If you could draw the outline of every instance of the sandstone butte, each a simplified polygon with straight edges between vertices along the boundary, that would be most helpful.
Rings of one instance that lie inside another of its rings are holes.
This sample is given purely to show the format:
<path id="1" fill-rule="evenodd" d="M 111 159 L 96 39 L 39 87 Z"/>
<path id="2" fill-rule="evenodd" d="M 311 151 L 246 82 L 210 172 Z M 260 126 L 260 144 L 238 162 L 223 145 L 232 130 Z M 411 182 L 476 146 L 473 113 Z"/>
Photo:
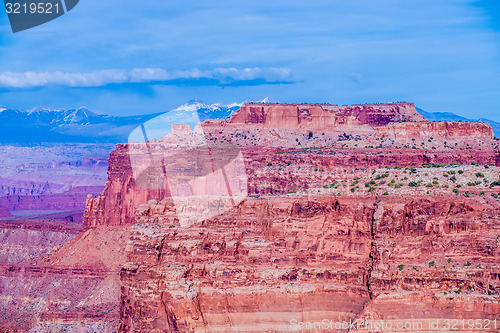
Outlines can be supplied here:
<path id="1" fill-rule="evenodd" d="M 397 324 L 415 325 L 406 332 L 453 331 L 447 326 L 457 319 L 456 332 L 500 332 L 500 282 L 499 272 L 500 210 L 500 143 L 487 123 L 430 122 L 418 113 L 412 103 L 341 106 L 313 104 L 288 105 L 274 104 L 246 104 L 228 119 L 204 121 L 201 126 L 212 147 L 237 146 L 244 158 L 248 196 L 228 210 L 188 226 L 181 226 L 168 187 L 144 188 L 136 183 L 131 162 L 147 164 L 152 155 L 169 156 L 173 142 L 182 142 L 188 128 L 176 126 L 169 138 L 150 142 L 151 156 L 133 156 L 137 143 L 121 144 L 110 154 L 107 186 L 97 198 L 88 195 L 83 218 L 83 232 L 65 243 L 54 229 L 39 244 L 57 244 L 49 255 L 33 248 L 37 255 L 26 255 L 26 250 L 14 243 L 11 231 L 2 236 L 12 243 L 9 249 L 2 248 L 1 276 L 2 304 L 1 328 L 13 332 L 78 332 L 396 332 Z M 325 319 L 334 323 L 362 320 L 386 326 L 327 329 L 316 327 L 299 329 L 291 323 L 319 322 Z M 175 151 L 183 165 L 180 174 L 204 161 L 204 155 Z M 184 209 L 195 215 L 204 208 L 202 203 Z"/>

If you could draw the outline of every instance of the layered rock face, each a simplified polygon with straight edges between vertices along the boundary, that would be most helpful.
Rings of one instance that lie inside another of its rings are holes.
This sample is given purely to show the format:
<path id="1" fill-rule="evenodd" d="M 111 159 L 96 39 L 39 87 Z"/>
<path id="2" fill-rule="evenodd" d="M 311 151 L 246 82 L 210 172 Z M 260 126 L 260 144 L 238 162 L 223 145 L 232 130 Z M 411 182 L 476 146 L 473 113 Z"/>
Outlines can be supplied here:
<path id="1" fill-rule="evenodd" d="M 137 221 L 145 223 L 135 226 L 129 248 L 129 260 L 122 274 L 123 287 L 120 331 L 146 332 L 154 330 L 165 332 L 224 331 L 231 327 L 250 332 L 283 331 L 295 319 L 316 321 L 325 318 L 339 319 L 354 318 L 361 313 L 369 298 L 367 286 L 371 266 L 372 218 L 374 211 L 374 203 L 362 200 L 322 198 L 302 199 L 277 197 L 273 198 L 248 199 L 233 209 L 217 217 L 186 228 L 175 226 L 175 214 L 164 202 L 141 211 Z M 161 223 L 151 223 L 160 219 Z"/>
<path id="2" fill-rule="evenodd" d="M 396 139 L 407 138 L 426 138 L 434 137 L 442 139 L 464 138 L 487 139 L 493 139 L 494 135 L 493 130 L 490 125 L 483 123 L 449 122 L 425 123 L 408 123 L 403 123 L 389 124 L 386 126 L 377 128 L 375 135 L 377 137 L 381 137 L 383 136 Z"/>
<path id="3" fill-rule="evenodd" d="M 133 174 L 128 147 L 126 144 L 118 144 L 116 150 L 111 153 L 109 160 L 108 179 L 105 188 L 100 196 L 94 199 L 91 195 L 88 195 L 83 216 L 83 227 L 87 228 L 99 225 L 124 225 L 133 223 L 135 216 L 135 212 L 139 204 L 144 203 L 151 199 L 164 197 L 168 194 L 164 189 L 150 190 L 137 186 Z"/>
<path id="4" fill-rule="evenodd" d="M 401 323 L 410 332 L 452 331 L 453 320 L 464 320 L 458 331 L 476 332 L 489 321 L 490 331 L 499 332 L 500 327 L 492 324 L 500 312 L 499 247 L 500 235 L 500 161 L 499 145 L 487 124 L 430 123 L 415 112 L 412 104 L 377 105 L 344 107 L 317 105 L 254 105 L 245 106 L 228 120 L 202 123 L 207 140 L 235 144 L 241 149 L 246 169 L 248 197 L 220 214 L 186 226 L 180 223 L 179 214 L 197 214 L 209 208 L 201 197 L 190 207 L 178 207 L 167 187 L 145 188 L 135 178 L 130 155 L 131 144 L 119 145 L 110 158 L 107 186 L 98 198 L 88 197 L 83 225 L 88 233 L 108 227 L 131 229 L 121 272 L 120 315 L 119 332 L 289 332 L 293 331 L 310 332 L 394 332 Z M 148 147 L 153 154 L 161 154 L 166 141 L 159 140 Z M 177 125 L 174 135 L 185 135 L 190 129 Z M 194 168 L 188 162 L 182 173 Z M 214 194 L 200 188 L 200 194 Z M 355 327 L 342 325 L 354 321 Z"/>
<path id="5" fill-rule="evenodd" d="M 463 198 L 456 199 L 431 196 L 423 198 L 389 198 L 378 203 L 373 222 L 374 240 L 372 252 L 373 262 L 373 270 L 370 277 L 370 290 L 373 296 L 372 302 L 366 307 L 362 316 L 374 320 L 384 320 L 390 323 L 396 328 L 398 323 L 403 322 L 412 323 L 412 332 L 455 331 L 480 332 L 482 324 L 499 319 L 500 307 L 500 292 L 498 234 L 500 222 L 500 205 Z M 446 323 L 464 319 L 466 323 L 453 328 Z M 490 325 L 488 330 L 498 332 L 500 328 Z"/>
<path id="6" fill-rule="evenodd" d="M 365 125 L 368 127 L 384 126 L 391 122 L 411 121 L 420 122 L 427 120 L 417 112 L 413 103 L 393 103 L 395 104 L 356 105 L 339 107 L 335 105 L 305 104 L 289 105 L 249 104 L 245 105 L 236 113 L 230 118 L 229 123 L 234 124 L 259 124 L 269 129 L 282 128 L 306 131 L 329 131 L 333 132 L 352 127 L 356 128 Z"/>
<path id="7" fill-rule="evenodd" d="M 124 249 L 129 236 L 129 230 L 125 228 L 100 227 L 80 233 L 75 223 L 52 222 L 48 223 L 40 221 L 14 222 L 6 223 L 0 234 L 2 239 L 0 273 L 0 305 L 3 311 L 0 316 L 0 329 L 9 332 L 115 332 L 119 322 L 120 283 L 119 272 L 125 261 Z"/>
<path id="8" fill-rule="evenodd" d="M 459 318 L 496 320 L 500 312 L 499 297 L 500 280 L 498 276 L 498 223 L 500 219 L 500 206 L 478 204 L 475 200 L 417 197 L 402 199 L 393 197 L 347 198 L 286 196 L 250 198 L 233 210 L 189 228 L 175 226 L 175 212 L 165 201 L 140 210 L 128 250 L 128 262 L 121 274 L 123 284 L 120 332 L 184 332 L 207 331 L 285 332 L 298 330 L 297 322 L 322 322 L 324 318 L 335 323 L 357 322 L 356 331 L 375 331 L 360 323 L 384 321 L 394 326 L 403 321 L 422 328 L 407 331 L 430 331 L 431 320 L 441 320 L 440 330 L 446 331 L 445 320 Z M 318 332 L 323 331 L 318 328 L 300 330 Z"/>
<path id="9" fill-rule="evenodd" d="M 397 148 L 393 146 L 381 149 L 343 149 L 333 148 L 300 150 L 292 149 L 270 149 L 243 147 L 242 152 L 245 159 L 248 195 L 282 194 L 317 187 L 321 187 L 339 179 L 347 179 L 347 173 L 354 169 L 376 168 L 380 166 L 417 166 L 427 163 L 436 164 L 467 163 L 474 162 L 482 165 L 496 163 L 500 166 L 500 155 L 490 147 L 484 147 L 480 150 L 432 150 Z M 139 206 L 153 199 L 161 199 L 171 196 L 167 188 L 147 189 L 136 184 L 129 158 L 127 145 L 120 145 L 110 158 L 110 177 L 102 194 L 96 198 L 88 196 L 83 218 L 85 228 L 103 225 L 127 225 L 135 223 L 135 212 Z"/>
<path id="10" fill-rule="evenodd" d="M 40 221 L 32 220 L 22 220 L 11 222 L 0 222 L 0 265 L 11 265 L 24 263 L 32 260 L 51 251 L 54 247 L 58 247 L 74 237 L 81 232 L 81 227 L 75 224 L 69 224 L 61 222 L 50 222 L 44 223 Z"/>
<path id="11" fill-rule="evenodd" d="M 245 163 L 250 184 L 258 184 L 263 177 L 255 171 L 261 169 L 263 160 L 279 159 L 288 164 L 305 162 L 318 165 L 324 171 L 350 164 L 359 168 L 384 165 L 419 165 L 423 163 L 445 163 L 475 161 L 488 164 L 500 159 L 493 151 L 493 147 L 489 142 L 493 137 L 491 128 L 488 124 L 470 123 L 430 123 L 418 113 L 412 103 L 383 104 L 343 106 L 312 104 L 289 105 L 273 104 L 246 104 L 228 120 L 215 121 L 209 120 L 202 123 L 204 133 L 208 141 L 215 143 L 222 142 L 240 147 Z M 125 225 L 133 223 L 136 207 L 152 199 L 161 199 L 172 194 L 162 177 L 162 186 L 151 187 L 138 184 L 131 160 L 137 165 L 152 163 L 150 158 L 165 151 L 163 160 L 168 162 L 170 151 L 165 148 L 165 140 L 150 141 L 148 150 L 138 154 L 134 144 L 119 144 L 109 158 L 108 181 L 104 190 L 98 198 L 88 197 L 83 216 L 84 228 L 100 225 Z M 287 191 L 308 187 L 308 176 L 288 179 L 290 175 L 277 175 L 274 171 L 272 177 L 285 177 L 283 189 Z M 179 137 L 191 131 L 189 126 L 173 125 L 171 134 L 178 143 Z M 319 156 L 316 151 L 308 156 L 298 149 L 305 147 L 315 148 L 327 146 L 323 153 L 331 156 Z M 249 194 L 275 193 L 270 188 L 259 190 L 250 185 Z M 294 153 L 290 158 L 262 157 L 286 151 Z M 185 150 L 184 154 L 194 156 L 199 159 L 204 155 L 194 151 Z M 416 136 L 420 141 L 418 147 L 410 145 Z M 399 135 L 397 125 L 407 129 Z M 311 136 L 302 132 L 324 132 Z M 427 142 L 433 134 L 436 142 Z M 344 134 L 353 131 L 357 136 Z M 362 149 L 361 142 L 365 144 L 366 149 Z M 354 148 L 347 153 L 347 147 Z M 463 142 L 467 137 L 467 147 Z M 397 121 L 405 123 L 390 124 Z"/>

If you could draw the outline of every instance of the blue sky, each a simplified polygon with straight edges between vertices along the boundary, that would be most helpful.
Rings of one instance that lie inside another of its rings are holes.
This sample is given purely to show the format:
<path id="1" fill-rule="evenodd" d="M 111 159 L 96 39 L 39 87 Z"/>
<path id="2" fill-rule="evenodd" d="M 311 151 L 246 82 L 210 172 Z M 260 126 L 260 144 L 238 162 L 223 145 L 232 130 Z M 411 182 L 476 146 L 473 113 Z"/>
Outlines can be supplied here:
<path id="1" fill-rule="evenodd" d="M 15 34 L 11 33 L 6 14 L 0 12 L 0 105 L 18 108 L 30 108 L 41 105 L 58 108 L 72 108 L 84 105 L 94 110 L 117 115 L 128 115 L 167 111 L 194 98 L 210 102 L 238 102 L 246 100 L 260 100 L 266 97 L 282 102 L 323 102 L 342 104 L 399 101 L 411 101 L 427 111 L 447 111 L 474 118 L 485 117 L 500 122 L 500 18 L 498 0 L 384 0 L 322 1 L 267 0 L 239 1 L 216 0 L 206 1 L 113 1 L 81 0 L 78 6 L 64 16 L 41 26 Z"/>

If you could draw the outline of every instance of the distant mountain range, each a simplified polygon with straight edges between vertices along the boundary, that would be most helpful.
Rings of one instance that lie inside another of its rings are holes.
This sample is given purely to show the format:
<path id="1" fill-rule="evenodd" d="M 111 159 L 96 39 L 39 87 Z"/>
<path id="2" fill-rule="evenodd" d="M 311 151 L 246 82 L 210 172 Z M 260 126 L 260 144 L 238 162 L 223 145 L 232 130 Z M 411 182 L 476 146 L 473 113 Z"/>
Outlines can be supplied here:
<path id="1" fill-rule="evenodd" d="M 129 135 L 134 128 L 147 121 L 164 113 L 151 114 L 138 116 L 122 117 L 96 113 L 84 107 L 68 110 L 44 108 L 37 108 L 30 110 L 19 110 L 0 107 L 0 143 L 16 143 L 20 144 L 44 142 L 91 142 L 112 143 L 127 142 Z M 221 103 L 207 104 L 197 100 L 187 103 L 172 111 L 180 110 L 197 113 L 201 121 L 210 118 L 222 118 L 227 117 L 240 108 L 243 103 L 239 104 L 235 103 L 227 105 Z"/>
<path id="2" fill-rule="evenodd" d="M 127 142 L 130 132 L 141 124 L 164 113 L 151 114 L 136 116 L 122 117 L 96 113 L 84 107 L 69 110 L 42 108 L 37 108 L 30 110 L 17 110 L 0 106 L 0 143 L 6 143 L 31 144 L 41 142 L 93 142 L 112 143 Z M 221 104 L 223 103 L 207 104 L 197 100 L 193 100 L 173 110 L 187 112 L 198 113 L 200 120 L 226 118 L 239 109 L 244 103 Z M 500 137 L 500 123 L 483 118 L 475 120 L 462 117 L 452 113 L 430 112 L 417 108 L 419 112 L 431 121 L 452 121 L 485 122 L 491 125 L 497 137 Z M 271 103 L 270 99 L 264 99 L 263 103 Z"/>

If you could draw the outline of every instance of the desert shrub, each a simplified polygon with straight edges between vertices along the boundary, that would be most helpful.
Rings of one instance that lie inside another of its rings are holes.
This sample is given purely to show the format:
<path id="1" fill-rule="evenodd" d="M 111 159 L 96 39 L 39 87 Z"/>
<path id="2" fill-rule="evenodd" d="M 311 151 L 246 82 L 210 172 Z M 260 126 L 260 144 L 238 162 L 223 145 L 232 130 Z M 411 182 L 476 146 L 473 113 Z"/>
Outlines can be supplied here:
<path id="1" fill-rule="evenodd" d="M 500 180 L 496 181 L 495 181 L 490 184 L 490 187 L 499 186 L 500 186 Z"/>
<path id="2" fill-rule="evenodd" d="M 381 179 L 386 178 L 389 176 L 389 172 L 387 172 L 383 174 L 379 174 L 374 178 L 377 180 Z"/>

